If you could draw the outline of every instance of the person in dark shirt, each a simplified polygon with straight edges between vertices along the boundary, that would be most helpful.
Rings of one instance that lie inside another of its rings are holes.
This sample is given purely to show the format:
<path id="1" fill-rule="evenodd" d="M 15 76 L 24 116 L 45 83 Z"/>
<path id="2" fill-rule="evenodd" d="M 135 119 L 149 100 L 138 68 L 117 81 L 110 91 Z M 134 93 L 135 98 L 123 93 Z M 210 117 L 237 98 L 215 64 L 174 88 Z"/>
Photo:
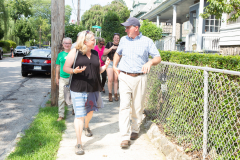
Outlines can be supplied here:
<path id="1" fill-rule="evenodd" d="M 103 54 L 108 56 L 111 61 L 107 69 L 108 83 L 109 97 L 109 101 L 111 102 L 113 101 L 112 96 L 112 84 L 114 81 L 114 100 L 117 101 L 118 101 L 118 93 L 117 95 L 118 87 L 118 76 L 117 74 L 113 72 L 113 58 L 116 51 L 117 50 L 120 38 L 120 37 L 119 33 L 115 33 L 113 37 L 113 42 L 108 42 L 106 46 Z"/>
<path id="2" fill-rule="evenodd" d="M 79 36 L 77 40 L 76 46 L 71 50 L 66 58 L 65 65 L 64 63 L 63 71 L 72 75 L 73 73 L 70 87 L 70 91 L 74 109 L 75 115 L 74 123 L 77 140 L 77 143 L 75 147 L 75 154 L 80 155 L 84 154 L 84 150 L 83 150 L 81 138 L 84 122 L 84 116 L 85 118 L 85 136 L 92 136 L 92 133 L 88 125 L 93 115 L 93 111 L 97 111 L 98 107 L 99 101 L 101 98 L 100 91 L 102 91 L 102 86 L 100 77 L 100 73 L 104 72 L 110 63 L 110 59 L 108 57 L 104 66 L 101 67 L 98 52 L 94 50 L 95 40 L 94 33 L 90 31 L 82 31 Z M 77 54 L 76 60 L 74 59 Z M 76 62 L 74 66 L 74 61 Z"/>
<path id="3" fill-rule="evenodd" d="M 10 49 L 11 53 L 11 57 L 14 57 L 14 52 L 13 54 L 14 49 L 12 45 Z"/>

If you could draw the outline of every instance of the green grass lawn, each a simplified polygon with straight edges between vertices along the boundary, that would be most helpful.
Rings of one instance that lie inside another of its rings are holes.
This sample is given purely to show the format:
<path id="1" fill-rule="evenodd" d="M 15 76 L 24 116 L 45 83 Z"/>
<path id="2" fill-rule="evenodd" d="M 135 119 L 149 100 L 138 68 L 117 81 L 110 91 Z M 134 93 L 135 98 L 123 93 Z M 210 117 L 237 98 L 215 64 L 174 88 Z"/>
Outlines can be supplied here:
<path id="1" fill-rule="evenodd" d="M 25 131 L 25 134 L 20 140 L 17 144 L 15 151 L 10 154 L 7 158 L 7 159 L 20 160 L 39 159 L 44 160 L 56 159 L 57 157 L 57 152 L 59 148 L 60 145 L 59 145 L 62 138 L 63 131 L 66 129 L 65 120 L 58 122 L 56 121 L 58 117 L 58 107 L 46 107 L 40 109 L 38 115 L 37 115 L 35 120 L 31 124 L 29 129 Z M 65 117 L 67 112 L 67 108 L 65 108 Z"/>

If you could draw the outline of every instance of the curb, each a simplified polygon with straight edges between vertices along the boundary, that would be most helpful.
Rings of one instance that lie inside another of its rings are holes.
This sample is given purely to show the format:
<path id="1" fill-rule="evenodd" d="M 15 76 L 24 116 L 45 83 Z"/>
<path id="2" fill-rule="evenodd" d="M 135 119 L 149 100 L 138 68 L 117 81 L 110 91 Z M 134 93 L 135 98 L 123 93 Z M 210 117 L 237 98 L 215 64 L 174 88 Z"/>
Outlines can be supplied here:
<path id="1" fill-rule="evenodd" d="M 17 142 L 25 135 L 25 130 L 27 130 L 28 129 L 30 125 L 36 117 L 35 116 L 37 115 L 33 116 L 32 116 L 28 124 L 25 125 L 17 135 L 15 139 L 11 142 L 10 143 L 8 146 L 0 156 L 0 160 L 4 160 L 10 153 L 14 151 L 16 146 L 17 146 Z M 47 94 L 47 95 L 44 99 L 40 106 L 40 108 L 44 108 L 46 106 L 46 102 L 48 101 L 50 97 L 51 89 L 50 89 Z"/>
<path id="2" fill-rule="evenodd" d="M 146 131 L 147 135 L 154 146 L 158 148 L 166 157 L 166 160 L 191 160 L 192 158 L 185 154 L 185 153 L 182 147 L 176 145 L 169 141 L 167 137 L 160 132 L 158 126 L 154 123 L 149 120 L 148 121 L 146 117 L 145 118 L 143 121 L 143 125 Z"/>

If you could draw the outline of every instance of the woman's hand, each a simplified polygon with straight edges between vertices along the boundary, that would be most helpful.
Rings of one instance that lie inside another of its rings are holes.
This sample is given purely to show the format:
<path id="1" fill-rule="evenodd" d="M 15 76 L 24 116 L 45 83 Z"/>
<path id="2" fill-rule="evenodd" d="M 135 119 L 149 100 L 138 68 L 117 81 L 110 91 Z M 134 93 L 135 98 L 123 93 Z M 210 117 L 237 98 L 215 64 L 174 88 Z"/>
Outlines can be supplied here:
<path id="1" fill-rule="evenodd" d="M 110 60 L 108 56 L 105 62 L 106 68 L 107 68 L 110 63 Z"/>
<path id="2" fill-rule="evenodd" d="M 78 65 L 74 70 L 74 72 L 75 74 L 80 73 L 82 73 L 86 68 L 86 66 L 82 66 L 81 69 Z"/>
<path id="3" fill-rule="evenodd" d="M 115 50 L 117 50 L 118 46 L 114 46 L 114 44 L 111 48 Z"/>

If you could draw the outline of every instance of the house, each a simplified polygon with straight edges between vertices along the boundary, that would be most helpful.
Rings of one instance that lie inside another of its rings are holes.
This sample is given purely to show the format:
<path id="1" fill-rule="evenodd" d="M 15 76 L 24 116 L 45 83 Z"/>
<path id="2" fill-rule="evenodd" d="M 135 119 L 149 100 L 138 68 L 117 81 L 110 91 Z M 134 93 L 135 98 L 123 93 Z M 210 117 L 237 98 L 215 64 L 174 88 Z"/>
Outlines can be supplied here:
<path id="1" fill-rule="evenodd" d="M 223 14 L 222 19 L 216 19 L 214 15 L 212 15 L 206 19 L 204 19 L 198 14 L 202 13 L 207 4 L 207 0 L 133 0 L 133 7 L 129 16 L 133 16 L 141 20 L 148 19 L 153 22 L 155 22 L 157 26 L 164 24 L 163 28 L 167 24 L 171 24 L 171 33 L 165 35 L 166 37 L 162 40 L 155 44 L 160 44 L 157 48 L 164 50 L 180 50 L 179 47 L 176 47 L 177 35 L 179 32 L 179 36 L 182 40 L 183 34 L 183 25 L 189 24 L 188 32 L 185 37 L 185 43 L 184 50 L 189 52 L 193 51 L 204 52 L 224 52 L 224 54 L 240 54 L 240 41 L 238 41 L 240 38 L 240 18 L 235 22 L 227 22 L 226 19 L 231 15 Z"/>

